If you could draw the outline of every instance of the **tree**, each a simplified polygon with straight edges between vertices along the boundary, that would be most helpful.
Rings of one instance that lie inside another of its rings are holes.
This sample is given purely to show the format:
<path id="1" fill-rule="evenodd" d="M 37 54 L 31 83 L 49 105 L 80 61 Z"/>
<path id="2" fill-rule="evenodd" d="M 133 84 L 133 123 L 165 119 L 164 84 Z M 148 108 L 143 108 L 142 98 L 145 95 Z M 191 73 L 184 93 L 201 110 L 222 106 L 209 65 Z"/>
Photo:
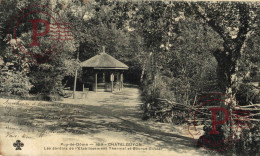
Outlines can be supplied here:
<path id="1" fill-rule="evenodd" d="M 12 38 L 9 42 L 9 37 L 6 38 L 8 32 L 12 33 L 13 30 L 7 31 L 12 19 L 11 17 L 18 13 L 20 10 L 33 4 L 45 6 L 52 8 L 62 16 L 65 21 L 62 10 L 55 2 L 51 3 L 47 1 L 30 1 L 24 0 L 22 1 L 16 1 L 10 2 L 4 1 L 3 6 L 1 5 L 2 10 L 8 13 L 8 17 L 1 23 L 5 26 L 2 29 L 4 33 L 0 35 L 2 35 L 5 39 L 1 46 L 5 50 L 1 51 L 1 56 L 4 58 L 5 62 L 13 62 L 15 65 L 16 72 L 23 72 L 23 76 L 28 76 L 33 86 L 30 93 L 43 93 L 48 94 L 61 92 L 62 88 L 62 83 L 63 77 L 67 75 L 71 75 L 71 71 L 74 71 L 75 68 L 77 68 L 77 63 L 72 57 L 76 49 L 75 48 L 74 39 L 70 42 L 65 42 L 63 45 L 63 51 L 59 54 L 53 59 L 48 59 L 50 56 L 43 55 L 47 47 L 49 47 L 53 44 L 51 40 L 41 40 L 42 47 L 33 47 L 32 51 L 36 54 L 34 56 L 43 56 L 34 58 L 38 61 L 36 62 L 29 62 L 25 60 L 29 60 L 32 56 L 28 56 L 21 57 L 14 54 L 17 53 L 22 56 L 23 53 L 17 48 L 11 48 L 9 44 L 15 46 L 15 43 Z M 32 47 L 28 46 L 30 41 L 27 40 L 32 37 L 32 31 L 30 23 L 25 20 L 20 22 L 19 33 L 17 33 L 17 40 L 24 43 L 23 48 L 27 49 Z M 36 14 L 33 18 L 40 19 L 42 15 Z M 16 6 L 13 12 L 8 10 L 12 6 Z M 43 63 L 41 59 L 47 59 L 48 61 Z M 23 18 L 32 18 L 28 16 Z M 28 10 L 23 10 L 24 12 Z M 27 88 L 24 89 L 28 90 Z"/>
<path id="2" fill-rule="evenodd" d="M 200 2 L 202 3 L 191 3 L 190 5 L 194 11 L 195 15 L 201 18 L 218 34 L 222 41 L 222 46 L 216 49 L 213 53 L 215 57 L 218 62 L 217 72 L 218 78 L 218 82 L 223 93 L 228 94 L 231 98 L 235 98 L 238 86 L 238 79 L 237 74 L 241 56 L 244 53 L 247 39 L 256 32 L 257 24 L 257 14 L 259 17 L 259 7 L 257 10 L 258 3 L 254 2 L 238 2 L 240 3 L 230 2 L 208 3 Z"/>
<path id="3" fill-rule="evenodd" d="M 248 72 L 241 72 L 245 65 L 243 57 L 246 55 L 247 49 L 253 46 L 252 43 L 250 46 L 250 39 L 255 33 L 259 32 L 259 25 L 258 27 L 259 19 L 259 4 L 256 2 L 226 2 L 210 3 L 201 2 L 197 3 L 192 3 L 188 4 L 196 17 L 204 20 L 218 35 L 222 41 L 222 45 L 214 50 L 213 53 L 218 63 L 217 68 L 218 83 L 222 93 L 223 93 L 230 97 L 225 100 L 232 105 L 236 105 L 235 101 L 230 99 L 237 99 L 237 94 L 240 88 L 240 83 L 243 82 L 243 78 L 247 77 L 246 75 L 253 70 L 245 70 Z M 231 127 L 235 124 L 231 116 L 231 120 L 223 125 L 222 128 L 224 128 L 223 135 L 226 136 L 232 135 L 236 131 Z M 226 109 L 231 112 L 234 111 L 230 105 L 226 105 L 225 103 L 221 103 L 221 107 L 227 108 Z M 260 37 L 258 36 L 256 39 Z"/>

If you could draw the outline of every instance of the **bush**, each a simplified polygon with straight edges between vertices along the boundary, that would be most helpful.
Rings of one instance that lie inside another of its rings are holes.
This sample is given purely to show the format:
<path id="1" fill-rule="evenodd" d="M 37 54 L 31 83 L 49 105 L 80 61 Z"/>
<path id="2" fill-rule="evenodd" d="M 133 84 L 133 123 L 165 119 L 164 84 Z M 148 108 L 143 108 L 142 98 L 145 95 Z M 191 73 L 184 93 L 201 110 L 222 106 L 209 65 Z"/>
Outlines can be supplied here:
<path id="1" fill-rule="evenodd" d="M 248 102 L 255 103 L 257 102 L 260 95 L 260 93 L 258 89 L 253 85 L 247 84 L 241 84 L 239 87 L 239 89 L 236 95 L 236 99 L 240 102 L 240 105 L 247 105 L 251 104 Z"/>
<path id="2" fill-rule="evenodd" d="M 4 92 L 10 94 L 22 96 L 28 96 L 29 92 L 32 87 L 32 85 L 29 81 L 29 78 L 22 72 L 15 71 L 17 72 L 13 72 L 1 73 L 2 83 L 0 87 L 1 92 Z"/>
<path id="3" fill-rule="evenodd" d="M 241 137 L 238 142 L 237 141 L 235 148 L 237 156 L 238 155 L 259 155 L 260 147 L 260 127 L 259 129 L 260 123 L 257 123 L 259 124 L 255 124 L 251 129 L 245 129 L 242 133 Z"/>

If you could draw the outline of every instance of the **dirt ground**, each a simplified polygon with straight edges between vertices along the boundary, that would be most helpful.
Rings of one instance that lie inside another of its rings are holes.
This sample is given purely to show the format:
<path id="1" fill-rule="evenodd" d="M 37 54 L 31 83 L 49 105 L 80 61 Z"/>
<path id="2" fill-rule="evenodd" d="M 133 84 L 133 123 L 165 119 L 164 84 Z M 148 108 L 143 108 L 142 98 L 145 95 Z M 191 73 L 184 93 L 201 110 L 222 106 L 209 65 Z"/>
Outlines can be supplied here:
<path id="1" fill-rule="evenodd" d="M 86 98 L 82 99 L 77 99 L 67 98 L 60 101 L 51 102 L 35 101 L 24 101 L 0 99 L 1 105 L 0 104 L 1 123 L 0 127 L 1 137 L 1 155 L 30 155 L 34 156 L 41 155 L 152 155 L 209 155 L 219 155 L 211 151 L 208 151 L 202 148 L 197 148 L 194 139 L 189 135 L 187 126 L 175 126 L 171 124 L 155 122 L 156 121 L 142 121 L 142 110 L 139 108 L 142 103 L 140 91 L 137 87 L 126 87 L 122 92 L 116 91 L 114 93 L 104 92 L 89 92 Z M 18 139 L 25 143 L 21 150 L 15 150 L 13 143 Z M 106 149 L 98 150 L 94 148 L 108 147 Z"/>

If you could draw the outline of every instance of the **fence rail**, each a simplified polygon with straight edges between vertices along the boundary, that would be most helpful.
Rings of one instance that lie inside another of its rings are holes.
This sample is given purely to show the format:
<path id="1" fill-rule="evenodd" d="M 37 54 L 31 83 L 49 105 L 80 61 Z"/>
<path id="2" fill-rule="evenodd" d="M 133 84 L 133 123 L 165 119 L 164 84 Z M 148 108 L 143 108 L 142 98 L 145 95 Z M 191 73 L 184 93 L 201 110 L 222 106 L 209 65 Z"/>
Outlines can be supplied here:
<path id="1" fill-rule="evenodd" d="M 216 107 L 218 106 L 203 106 L 203 108 L 198 109 L 190 108 L 193 106 L 189 105 L 190 106 L 186 105 L 168 100 L 166 99 L 158 98 L 155 100 L 158 100 L 157 103 L 160 103 L 164 105 L 168 105 L 169 106 L 167 109 L 159 110 L 155 111 L 155 113 L 162 113 L 178 111 L 182 111 L 186 112 L 186 113 L 190 111 L 197 112 L 199 115 L 196 120 L 195 122 L 200 122 L 197 124 L 202 125 L 204 124 L 203 121 L 211 121 L 211 114 L 205 111 L 209 109 L 207 108 Z M 250 121 L 255 122 L 260 122 L 260 104 L 256 103 L 258 104 L 252 104 L 243 106 L 235 107 L 235 110 L 243 110 L 251 112 L 249 113 L 251 114 L 247 117 Z M 188 119 L 188 121 L 195 121 L 193 120 L 192 120 Z M 187 120 L 187 118 L 185 119 Z"/>

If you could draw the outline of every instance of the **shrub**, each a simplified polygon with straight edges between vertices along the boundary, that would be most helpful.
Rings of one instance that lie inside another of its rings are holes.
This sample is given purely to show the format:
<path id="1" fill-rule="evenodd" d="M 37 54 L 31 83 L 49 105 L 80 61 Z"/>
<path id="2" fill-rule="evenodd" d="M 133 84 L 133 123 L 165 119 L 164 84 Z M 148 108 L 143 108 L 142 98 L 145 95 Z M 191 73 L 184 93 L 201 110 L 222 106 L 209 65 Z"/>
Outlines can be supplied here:
<path id="1" fill-rule="evenodd" d="M 28 96 L 29 92 L 32 87 L 32 85 L 29 81 L 29 78 L 23 72 L 19 72 L 18 71 L 14 72 L 11 72 L 1 73 L 2 83 L 0 87 L 2 93 L 3 92 L 10 94 L 22 96 Z"/>
<path id="2" fill-rule="evenodd" d="M 260 91 L 253 85 L 247 84 L 241 84 L 239 87 L 238 94 L 237 92 L 236 98 L 240 103 L 240 105 L 246 105 L 251 104 L 248 102 L 256 103 L 260 95 Z"/>
<path id="3" fill-rule="evenodd" d="M 238 155 L 258 155 L 260 150 L 260 127 L 259 129 L 260 123 L 257 124 L 255 124 L 251 129 L 247 129 L 243 130 L 241 137 L 238 142 L 237 141 L 235 148 L 237 156 Z"/>

